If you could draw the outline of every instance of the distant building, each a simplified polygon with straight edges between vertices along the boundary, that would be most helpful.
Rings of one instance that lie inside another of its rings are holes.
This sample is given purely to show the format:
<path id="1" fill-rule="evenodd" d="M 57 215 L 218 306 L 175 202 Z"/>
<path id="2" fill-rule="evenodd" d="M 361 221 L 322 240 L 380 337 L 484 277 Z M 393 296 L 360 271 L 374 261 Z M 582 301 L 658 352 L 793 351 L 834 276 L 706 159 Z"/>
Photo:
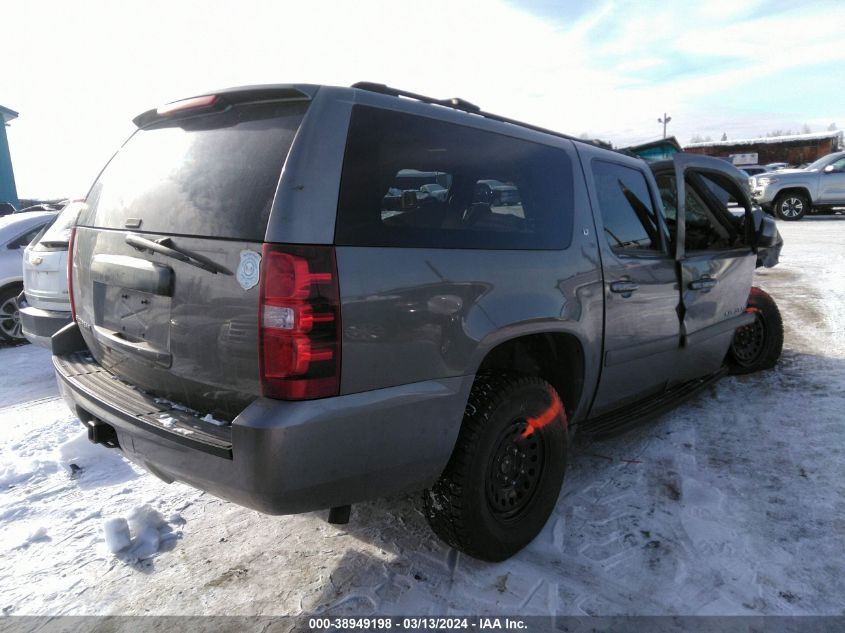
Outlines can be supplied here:
<path id="1" fill-rule="evenodd" d="M 10 109 L 0 106 L 0 202 L 8 202 L 18 207 L 18 200 L 7 137 L 5 129 L 9 121 L 17 118 L 18 113 Z"/>
<path id="2" fill-rule="evenodd" d="M 772 137 L 691 143 L 685 146 L 684 151 L 729 159 L 731 156 L 757 154 L 757 162 L 762 165 L 775 162 L 785 162 L 795 166 L 811 162 L 825 155 L 843 148 L 843 132 L 839 130 L 821 132 Z"/>

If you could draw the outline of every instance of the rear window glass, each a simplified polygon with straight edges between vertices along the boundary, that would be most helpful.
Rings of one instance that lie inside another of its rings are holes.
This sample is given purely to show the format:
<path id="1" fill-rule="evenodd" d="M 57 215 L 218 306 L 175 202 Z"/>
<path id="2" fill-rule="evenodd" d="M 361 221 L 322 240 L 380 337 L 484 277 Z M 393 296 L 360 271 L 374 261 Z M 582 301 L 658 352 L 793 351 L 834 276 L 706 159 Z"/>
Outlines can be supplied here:
<path id="1" fill-rule="evenodd" d="M 43 233 L 38 238 L 38 245 L 47 248 L 63 248 L 67 249 L 70 235 L 72 229 L 75 224 L 80 213 L 85 207 L 84 203 L 79 201 L 73 201 L 66 205 L 51 224 L 45 228 Z"/>
<path id="2" fill-rule="evenodd" d="M 572 228 L 572 165 L 564 150 L 423 117 L 363 106 L 354 106 L 342 173 L 335 242 L 340 245 L 513 249 L 559 249 L 568 246 Z"/>
<path id="3" fill-rule="evenodd" d="M 82 225 L 150 232 L 263 241 L 271 207 L 284 162 L 307 106 L 303 103 L 237 105 L 224 112 L 159 123 L 136 132 L 116 155 L 97 180 L 87 198 L 88 209 L 78 221 Z M 139 219 L 141 223 L 137 228 L 132 227 Z"/>
<path id="4" fill-rule="evenodd" d="M 11 250 L 25 247 L 33 241 L 38 234 L 42 231 L 45 226 L 45 223 L 39 223 L 39 224 L 8 244 L 7 248 Z"/>

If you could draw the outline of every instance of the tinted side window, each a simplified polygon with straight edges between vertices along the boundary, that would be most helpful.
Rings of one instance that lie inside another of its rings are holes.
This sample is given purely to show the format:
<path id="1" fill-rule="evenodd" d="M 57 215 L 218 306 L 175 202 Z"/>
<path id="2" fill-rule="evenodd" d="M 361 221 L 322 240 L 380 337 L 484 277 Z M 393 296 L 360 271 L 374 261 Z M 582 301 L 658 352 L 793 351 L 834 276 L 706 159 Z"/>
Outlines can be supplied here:
<path id="1" fill-rule="evenodd" d="M 572 166 L 566 151 L 488 132 L 413 115 L 363 106 L 354 106 L 341 179 L 335 243 L 342 245 L 511 249 L 561 249 L 569 245 L 572 227 Z"/>
<path id="2" fill-rule="evenodd" d="M 644 174 L 638 170 L 610 162 L 595 160 L 592 164 L 592 170 L 605 232 L 613 249 L 660 249 L 655 211 Z"/>
<path id="3" fill-rule="evenodd" d="M 693 251 L 734 248 L 742 244 L 741 220 L 732 216 L 726 211 L 718 216 L 708 205 L 693 183 L 687 178 L 685 189 L 685 251 Z M 672 235 L 676 235 L 677 213 L 677 189 L 674 174 L 660 174 L 656 179 L 663 205 L 666 221 Z M 705 186 L 716 186 L 712 181 L 701 179 Z M 723 221 L 719 221 L 718 217 L 723 217 Z"/>

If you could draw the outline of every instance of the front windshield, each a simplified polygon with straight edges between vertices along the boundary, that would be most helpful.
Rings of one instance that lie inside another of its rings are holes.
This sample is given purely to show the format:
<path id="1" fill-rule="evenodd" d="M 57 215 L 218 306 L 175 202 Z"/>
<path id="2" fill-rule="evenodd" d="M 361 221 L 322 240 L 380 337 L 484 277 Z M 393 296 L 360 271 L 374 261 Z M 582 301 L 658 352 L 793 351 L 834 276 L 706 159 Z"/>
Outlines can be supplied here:
<path id="1" fill-rule="evenodd" d="M 827 163 L 832 160 L 831 154 L 818 159 L 806 167 L 805 170 L 809 171 L 812 170 L 818 170 L 824 167 Z"/>

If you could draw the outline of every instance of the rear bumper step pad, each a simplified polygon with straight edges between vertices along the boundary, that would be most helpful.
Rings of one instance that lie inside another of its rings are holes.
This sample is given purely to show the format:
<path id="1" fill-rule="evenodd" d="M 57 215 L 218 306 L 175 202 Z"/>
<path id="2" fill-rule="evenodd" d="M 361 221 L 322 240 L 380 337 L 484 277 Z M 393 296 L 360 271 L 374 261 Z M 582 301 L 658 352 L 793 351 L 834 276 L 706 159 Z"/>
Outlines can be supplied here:
<path id="1" fill-rule="evenodd" d="M 172 402 L 141 391 L 106 370 L 87 353 L 74 353 L 63 356 L 53 356 L 53 362 L 60 380 L 64 381 L 68 387 L 120 419 L 143 430 L 166 438 L 174 442 L 228 459 L 232 459 L 231 425 L 220 426 L 203 420 L 199 415 L 178 408 Z M 96 411 L 86 412 L 95 417 Z"/>

